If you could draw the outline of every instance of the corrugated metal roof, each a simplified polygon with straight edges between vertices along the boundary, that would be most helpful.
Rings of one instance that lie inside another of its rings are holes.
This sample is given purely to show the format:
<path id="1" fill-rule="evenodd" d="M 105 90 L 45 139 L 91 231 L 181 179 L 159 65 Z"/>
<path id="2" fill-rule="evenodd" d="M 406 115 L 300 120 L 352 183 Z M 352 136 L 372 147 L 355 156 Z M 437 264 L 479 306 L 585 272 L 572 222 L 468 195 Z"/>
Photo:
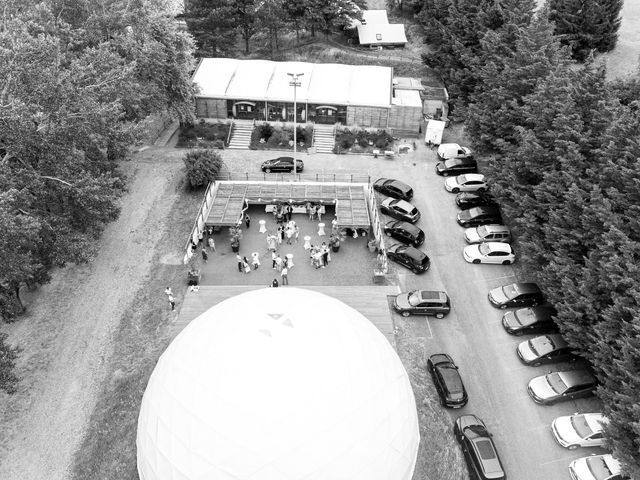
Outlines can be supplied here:
<path id="1" fill-rule="evenodd" d="M 286 73 L 305 73 L 299 80 L 300 85 L 297 90 L 297 98 L 299 102 L 327 104 L 390 107 L 392 80 L 392 71 L 390 67 L 335 64 L 318 64 L 302 62 L 275 62 L 263 60 L 244 60 L 221 58 L 204 58 L 200 63 L 193 76 L 193 81 L 199 88 L 198 96 L 202 97 L 244 100 L 256 100 L 286 102 L 293 102 L 293 89 L 288 83 L 292 80 Z"/>

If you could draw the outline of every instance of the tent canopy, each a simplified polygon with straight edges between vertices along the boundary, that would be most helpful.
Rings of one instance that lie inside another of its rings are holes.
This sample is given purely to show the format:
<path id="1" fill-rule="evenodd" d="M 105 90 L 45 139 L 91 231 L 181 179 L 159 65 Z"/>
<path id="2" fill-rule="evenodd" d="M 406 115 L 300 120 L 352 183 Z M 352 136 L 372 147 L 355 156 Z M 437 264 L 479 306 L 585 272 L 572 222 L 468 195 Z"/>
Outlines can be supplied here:
<path id="1" fill-rule="evenodd" d="M 300 62 L 275 62 L 263 60 L 243 60 L 223 58 L 203 58 L 193 76 L 193 82 L 197 85 L 199 97 L 239 100 L 248 100 L 282 102 L 293 102 L 293 89 L 290 84 L 291 78 L 287 73 L 304 73 L 298 80 L 300 84 L 296 93 L 298 102 L 304 103 L 369 106 L 390 108 L 392 81 L 392 68 L 366 65 L 320 64 Z"/>

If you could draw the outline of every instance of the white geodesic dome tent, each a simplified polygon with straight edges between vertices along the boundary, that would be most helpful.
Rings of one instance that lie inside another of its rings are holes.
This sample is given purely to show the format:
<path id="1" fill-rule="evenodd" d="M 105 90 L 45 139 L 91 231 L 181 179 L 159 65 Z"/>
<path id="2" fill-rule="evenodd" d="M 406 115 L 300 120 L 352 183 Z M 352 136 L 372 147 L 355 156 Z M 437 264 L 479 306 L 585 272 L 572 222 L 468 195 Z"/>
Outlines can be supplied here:
<path id="1" fill-rule="evenodd" d="M 415 400 L 407 374 L 396 353 L 383 335 L 360 313 L 335 299 L 312 291 L 288 287 L 255 290 L 231 298 L 213 307 L 190 323 L 164 352 L 151 376 L 142 401 L 137 434 L 137 464 L 141 480 L 300 480 L 411 480 L 416 460 L 419 438 Z"/>

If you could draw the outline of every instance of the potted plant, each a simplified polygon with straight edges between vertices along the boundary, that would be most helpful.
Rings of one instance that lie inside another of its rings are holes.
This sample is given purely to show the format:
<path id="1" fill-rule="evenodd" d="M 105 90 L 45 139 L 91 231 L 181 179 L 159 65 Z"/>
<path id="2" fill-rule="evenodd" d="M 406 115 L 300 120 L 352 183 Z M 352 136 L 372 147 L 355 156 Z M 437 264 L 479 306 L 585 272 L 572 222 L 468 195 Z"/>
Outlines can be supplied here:
<path id="1" fill-rule="evenodd" d="M 239 225 L 237 225 L 229 228 L 230 244 L 233 252 L 238 254 L 240 247 L 240 241 L 242 238 L 242 230 Z"/>

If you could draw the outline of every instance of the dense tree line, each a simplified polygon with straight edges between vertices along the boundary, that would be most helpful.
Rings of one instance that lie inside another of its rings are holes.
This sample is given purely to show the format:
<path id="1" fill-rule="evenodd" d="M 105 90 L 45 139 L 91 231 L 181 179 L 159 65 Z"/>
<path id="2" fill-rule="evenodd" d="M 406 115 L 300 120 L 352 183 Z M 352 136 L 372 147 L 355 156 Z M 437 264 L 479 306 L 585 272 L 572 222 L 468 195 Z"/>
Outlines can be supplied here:
<path id="1" fill-rule="evenodd" d="M 251 40 L 258 36 L 268 39 L 272 51 L 279 49 L 279 39 L 283 33 L 295 32 L 297 39 L 304 30 L 314 35 L 319 32 L 327 36 L 333 32 L 340 31 L 354 20 L 361 18 L 361 11 L 365 6 L 365 0 L 190 0 L 186 2 L 185 17 L 188 29 L 196 41 L 198 57 L 236 56 L 239 52 L 237 47 L 238 38 L 242 39 L 244 53 L 249 55 L 251 48 Z"/>
<path id="2" fill-rule="evenodd" d="M 168 109 L 179 119 L 188 120 L 192 115 L 193 92 L 189 74 L 192 67 L 192 39 L 178 28 L 159 2 L 111 0 L 93 3 L 80 0 L 53 0 L 41 2 L 34 1 L 7 2 L 0 28 L 0 314 L 6 322 L 22 312 L 19 289 L 48 281 L 51 267 L 87 260 L 104 225 L 118 216 L 117 200 L 126 183 L 116 167 L 138 137 L 137 122 L 153 113 Z"/>
<path id="3" fill-rule="evenodd" d="M 512 13 L 502 12 L 499 21 L 492 24 L 486 22 L 487 6 L 482 13 L 465 0 L 424 0 L 421 15 L 436 18 L 429 6 L 448 4 L 447 14 L 437 19 L 439 30 L 432 35 L 442 44 L 424 60 L 442 72 L 463 111 L 465 126 L 476 149 L 490 155 L 488 174 L 494 192 L 515 235 L 524 273 L 539 282 L 547 297 L 558 309 L 557 321 L 565 337 L 593 367 L 601 382 L 598 392 L 611 423 L 607 429 L 613 451 L 633 477 L 640 477 L 640 339 L 640 101 L 640 83 L 637 79 L 608 83 L 603 69 L 590 54 L 595 44 L 576 52 L 576 43 L 558 33 L 558 24 L 550 21 L 553 16 L 545 7 L 532 16 L 526 2 L 511 3 Z M 574 58 L 585 62 L 576 65 Z M 620 11 L 613 8 L 614 18 Z"/>

